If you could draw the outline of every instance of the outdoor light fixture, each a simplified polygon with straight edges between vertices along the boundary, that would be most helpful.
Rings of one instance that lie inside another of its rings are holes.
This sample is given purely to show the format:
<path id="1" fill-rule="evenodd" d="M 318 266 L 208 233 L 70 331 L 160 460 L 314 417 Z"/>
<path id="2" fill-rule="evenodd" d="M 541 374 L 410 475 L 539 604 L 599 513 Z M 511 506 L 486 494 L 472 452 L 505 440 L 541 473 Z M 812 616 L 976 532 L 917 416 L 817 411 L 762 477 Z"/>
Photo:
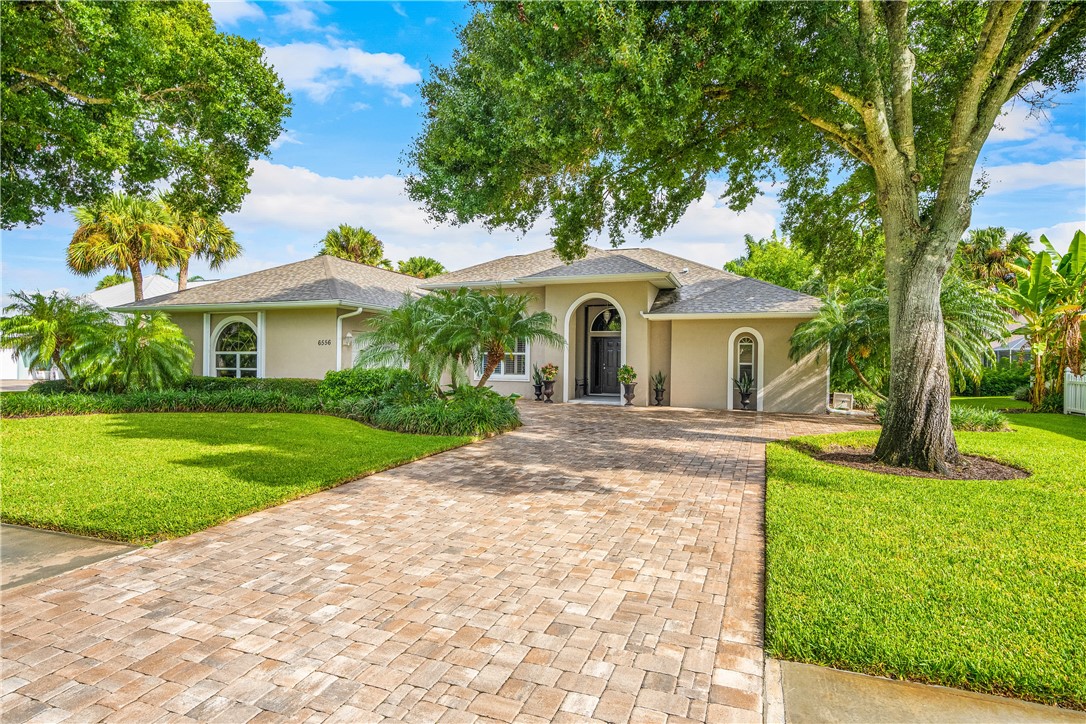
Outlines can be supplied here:
<path id="1" fill-rule="evenodd" d="M 350 331 L 343 337 L 343 347 L 351 347 L 353 342 L 354 336 Z"/>

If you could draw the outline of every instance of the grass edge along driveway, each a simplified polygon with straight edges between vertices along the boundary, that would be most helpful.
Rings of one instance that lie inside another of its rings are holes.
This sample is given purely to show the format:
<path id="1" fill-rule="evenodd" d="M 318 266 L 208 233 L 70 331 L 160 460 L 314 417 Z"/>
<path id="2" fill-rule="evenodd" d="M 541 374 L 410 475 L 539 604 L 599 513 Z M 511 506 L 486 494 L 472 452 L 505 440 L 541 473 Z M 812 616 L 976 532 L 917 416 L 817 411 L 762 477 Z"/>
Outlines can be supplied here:
<path id="1" fill-rule="evenodd" d="M 1005 481 L 949 481 L 881 475 L 818 462 L 786 442 L 767 446 L 767 507 L 766 646 L 768 655 L 866 673 L 959 687 L 1086 710 L 1086 534 L 1086 474 L 1086 418 L 1048 414 L 1011 414 L 1012 433 L 957 433 L 960 449 L 1032 470 L 1031 478 Z M 802 438 L 813 446 L 875 444 L 877 431 Z"/>
<path id="2" fill-rule="evenodd" d="M 470 442 L 471 438 L 412 435 L 375 429 L 350 420 L 330 416 L 277 413 L 130 413 L 3 420 L 0 432 L 3 449 L 1 518 L 5 522 L 143 544 L 186 535 L 241 516 Z"/>

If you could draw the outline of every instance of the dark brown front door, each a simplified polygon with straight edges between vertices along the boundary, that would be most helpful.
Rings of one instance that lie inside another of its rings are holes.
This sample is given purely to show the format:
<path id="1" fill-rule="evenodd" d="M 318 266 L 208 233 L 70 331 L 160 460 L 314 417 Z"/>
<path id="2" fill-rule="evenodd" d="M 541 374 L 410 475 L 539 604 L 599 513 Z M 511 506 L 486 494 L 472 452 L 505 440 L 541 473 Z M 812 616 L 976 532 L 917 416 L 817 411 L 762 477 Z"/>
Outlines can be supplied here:
<path id="1" fill-rule="evenodd" d="M 617 375 L 621 357 L 621 339 L 617 337 L 592 337 L 591 376 L 590 393 L 601 394 L 619 394 L 619 385 Z"/>

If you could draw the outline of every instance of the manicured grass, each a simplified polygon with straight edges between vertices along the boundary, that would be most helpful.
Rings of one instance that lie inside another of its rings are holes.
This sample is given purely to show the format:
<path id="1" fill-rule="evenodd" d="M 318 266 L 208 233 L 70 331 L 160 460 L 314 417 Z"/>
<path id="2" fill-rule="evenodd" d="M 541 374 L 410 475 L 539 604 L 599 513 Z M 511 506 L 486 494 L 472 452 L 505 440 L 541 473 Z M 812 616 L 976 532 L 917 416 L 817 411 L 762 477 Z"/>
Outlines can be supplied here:
<path id="1" fill-rule="evenodd" d="M 1029 409 L 1029 403 L 1027 402 L 1016 400 L 1012 397 L 1006 396 L 977 397 L 963 396 L 961 397 L 953 397 L 951 401 L 953 405 L 972 406 L 987 409 L 1001 410 L 1008 409 Z"/>
<path id="2" fill-rule="evenodd" d="M 1010 416 L 1013 432 L 957 433 L 960 449 L 1031 470 L 1030 478 L 1005 481 L 948 481 L 875 474 L 817 461 L 785 442 L 768 446 L 766 646 L 772 656 L 875 674 L 943 684 L 1086 709 L 1086 482 L 1086 419 L 1060 415 L 1021 414 Z M 804 443 L 823 449 L 831 444 L 874 445 L 876 431 L 802 438 Z"/>
<path id="3" fill-rule="evenodd" d="M 468 442 L 470 438 L 409 435 L 374 429 L 350 420 L 318 415 L 247 413 L 158 413 L 101 415 L 4 420 L 0 432 L 3 448 L 1 515 L 2 521 L 138 543 L 148 543 L 189 534 L 226 520 Z"/>

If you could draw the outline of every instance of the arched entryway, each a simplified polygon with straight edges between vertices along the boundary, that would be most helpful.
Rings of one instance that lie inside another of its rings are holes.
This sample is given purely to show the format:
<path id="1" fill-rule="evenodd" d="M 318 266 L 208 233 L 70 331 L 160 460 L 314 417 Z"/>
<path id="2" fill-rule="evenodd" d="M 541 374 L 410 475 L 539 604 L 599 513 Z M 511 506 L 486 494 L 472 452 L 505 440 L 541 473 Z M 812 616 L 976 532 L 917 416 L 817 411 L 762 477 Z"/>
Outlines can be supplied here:
<path id="1" fill-rule="evenodd" d="M 742 327 L 732 332 L 728 342 L 728 384 L 730 391 L 730 409 L 742 409 L 741 392 L 736 383 L 740 381 L 749 381 L 752 391 L 750 409 L 762 411 L 764 402 L 764 382 L 763 340 L 759 332 L 751 327 Z"/>
<path id="2" fill-rule="evenodd" d="M 619 367 L 625 363 L 626 341 L 626 318 L 620 305 L 607 294 L 586 294 L 573 303 L 567 311 L 564 328 L 568 346 L 567 370 L 571 371 L 564 388 L 563 400 L 578 399 L 600 401 L 619 401 L 622 389 L 617 376 Z"/>

